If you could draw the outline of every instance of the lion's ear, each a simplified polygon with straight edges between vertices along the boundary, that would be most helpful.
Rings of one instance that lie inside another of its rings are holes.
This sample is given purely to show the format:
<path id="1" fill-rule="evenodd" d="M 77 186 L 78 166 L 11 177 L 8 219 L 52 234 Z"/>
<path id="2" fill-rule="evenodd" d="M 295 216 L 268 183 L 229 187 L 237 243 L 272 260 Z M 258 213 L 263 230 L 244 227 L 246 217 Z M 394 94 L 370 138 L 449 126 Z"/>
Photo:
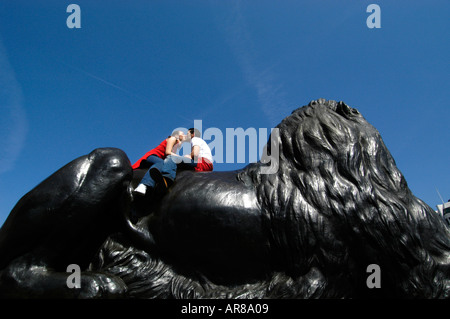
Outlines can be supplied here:
<path id="1" fill-rule="evenodd" d="M 337 104 L 336 111 L 339 114 L 347 118 L 351 117 L 352 116 L 360 115 L 359 111 L 349 106 L 345 103 L 341 101 Z"/>

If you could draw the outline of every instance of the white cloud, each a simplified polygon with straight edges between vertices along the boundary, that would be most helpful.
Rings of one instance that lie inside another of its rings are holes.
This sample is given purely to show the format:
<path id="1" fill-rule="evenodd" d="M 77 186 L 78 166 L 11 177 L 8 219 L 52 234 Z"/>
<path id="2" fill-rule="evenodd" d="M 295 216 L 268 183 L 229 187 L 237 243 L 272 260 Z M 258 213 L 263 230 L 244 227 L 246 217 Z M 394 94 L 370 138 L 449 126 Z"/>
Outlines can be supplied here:
<path id="1" fill-rule="evenodd" d="M 14 71 L 9 62 L 5 49 L 0 39 L 0 174 L 13 169 L 15 162 L 20 155 L 25 143 L 27 131 L 27 124 L 25 111 L 23 107 L 23 95 L 19 84 L 16 79 Z"/>

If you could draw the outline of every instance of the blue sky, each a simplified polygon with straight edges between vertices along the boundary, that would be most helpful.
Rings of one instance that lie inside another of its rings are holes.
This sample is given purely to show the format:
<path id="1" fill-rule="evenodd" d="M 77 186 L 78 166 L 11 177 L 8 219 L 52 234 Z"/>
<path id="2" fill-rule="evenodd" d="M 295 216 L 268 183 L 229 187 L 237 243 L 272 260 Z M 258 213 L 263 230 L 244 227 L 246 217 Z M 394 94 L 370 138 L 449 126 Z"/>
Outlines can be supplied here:
<path id="1" fill-rule="evenodd" d="M 214 126 L 225 132 L 226 128 L 272 128 L 295 109 L 319 98 L 343 101 L 359 110 L 368 121 L 378 129 L 414 194 L 434 208 L 440 203 L 437 188 L 446 202 L 450 197 L 449 169 L 450 69 L 450 2 L 446 0 L 406 1 L 386 1 L 216 0 L 77 1 L 1 0 L 0 8 L 0 226 L 20 198 L 44 179 L 70 161 L 99 147 L 115 147 L 123 149 L 133 163 L 147 151 L 155 146 L 176 127 L 191 127 L 195 119 L 202 121 L 203 130 Z M 369 29 L 366 24 L 368 4 L 377 3 L 381 10 L 381 29 Z M 81 10 L 81 29 L 68 29 L 66 7 L 72 3 L 78 4 Z M 245 163 L 217 163 L 214 170 L 231 170 L 243 167 Z"/>

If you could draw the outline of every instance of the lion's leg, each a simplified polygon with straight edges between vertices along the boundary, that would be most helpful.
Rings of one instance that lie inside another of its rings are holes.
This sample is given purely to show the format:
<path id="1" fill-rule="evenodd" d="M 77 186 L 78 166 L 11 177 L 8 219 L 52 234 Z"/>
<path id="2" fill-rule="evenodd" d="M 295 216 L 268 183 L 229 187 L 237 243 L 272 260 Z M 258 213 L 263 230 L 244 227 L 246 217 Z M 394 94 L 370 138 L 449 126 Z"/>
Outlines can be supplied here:
<path id="1" fill-rule="evenodd" d="M 118 277 L 95 272 L 81 272 L 79 275 L 79 286 L 74 286 L 70 284 L 72 281 L 70 277 L 74 275 L 70 272 L 57 272 L 41 262 L 37 261 L 35 257 L 29 254 L 18 258 L 0 272 L 0 298 L 104 298 L 119 297 L 126 294 L 127 288 L 124 282 Z"/>

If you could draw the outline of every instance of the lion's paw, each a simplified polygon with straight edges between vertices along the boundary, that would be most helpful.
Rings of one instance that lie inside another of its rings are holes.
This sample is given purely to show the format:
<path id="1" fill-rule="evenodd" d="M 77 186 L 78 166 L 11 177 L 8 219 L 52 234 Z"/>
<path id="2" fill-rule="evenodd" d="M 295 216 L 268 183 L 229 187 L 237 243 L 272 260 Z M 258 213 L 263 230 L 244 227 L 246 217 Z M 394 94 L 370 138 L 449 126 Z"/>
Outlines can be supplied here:
<path id="1" fill-rule="evenodd" d="M 105 298 L 120 298 L 125 296 L 127 292 L 127 286 L 121 278 L 114 276 L 91 272 L 87 272 L 81 274 L 81 282 L 80 293 L 78 297 L 82 299 Z"/>

